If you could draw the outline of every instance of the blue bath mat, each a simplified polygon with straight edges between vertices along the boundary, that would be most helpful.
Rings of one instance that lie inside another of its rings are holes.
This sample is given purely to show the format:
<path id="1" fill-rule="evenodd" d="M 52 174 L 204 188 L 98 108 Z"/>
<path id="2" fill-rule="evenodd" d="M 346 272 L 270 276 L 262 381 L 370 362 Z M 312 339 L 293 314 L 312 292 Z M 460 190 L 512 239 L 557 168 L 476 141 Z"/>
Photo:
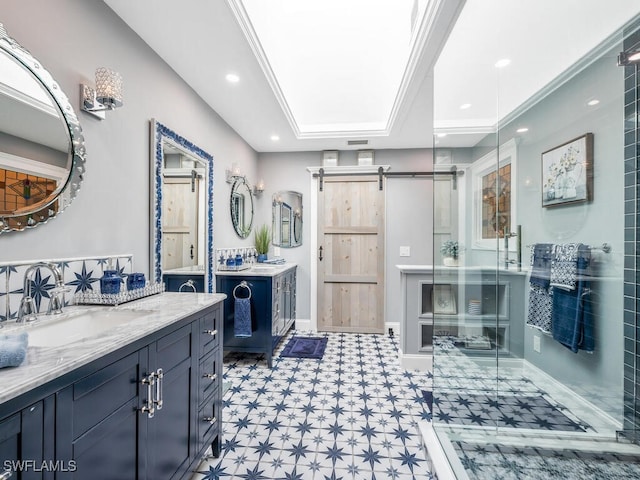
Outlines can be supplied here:
<path id="1" fill-rule="evenodd" d="M 327 343 L 327 337 L 302 337 L 294 336 L 288 342 L 280 354 L 280 357 L 302 358 L 321 359 L 323 356 Z"/>

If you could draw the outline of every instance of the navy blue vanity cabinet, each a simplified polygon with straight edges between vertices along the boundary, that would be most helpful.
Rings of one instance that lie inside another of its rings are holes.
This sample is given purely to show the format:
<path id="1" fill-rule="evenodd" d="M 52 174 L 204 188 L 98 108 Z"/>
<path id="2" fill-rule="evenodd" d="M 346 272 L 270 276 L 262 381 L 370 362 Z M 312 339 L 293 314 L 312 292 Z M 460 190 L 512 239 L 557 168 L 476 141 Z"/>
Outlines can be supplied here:
<path id="1" fill-rule="evenodd" d="M 54 478 L 54 473 L 48 470 L 42 470 L 42 461 L 54 459 L 54 438 L 53 434 L 54 424 L 54 398 L 50 396 L 1 421 L 0 422 L 0 478 L 5 478 L 3 474 L 8 475 L 7 470 L 14 473 L 7 478 L 25 480 L 41 479 L 46 480 Z M 24 460 L 29 460 L 34 463 L 25 463 Z"/>
<path id="2" fill-rule="evenodd" d="M 194 293 L 193 292 L 205 293 L 205 286 L 204 275 L 171 274 L 164 273 L 163 276 L 163 283 L 164 281 L 166 291 Z"/>
<path id="3" fill-rule="evenodd" d="M 60 460 L 76 462 L 76 473 L 57 474 L 56 479 L 73 479 L 112 480 L 116 478 L 139 479 L 188 479 L 208 447 L 212 447 L 214 455 L 219 455 L 221 431 L 220 413 L 222 370 L 220 321 L 222 317 L 222 302 L 198 314 L 176 323 L 171 331 L 153 339 L 151 343 L 141 342 L 136 349 L 96 370 L 87 365 L 89 373 L 58 392 L 56 408 L 56 455 Z"/>
<path id="4" fill-rule="evenodd" d="M 241 272 L 216 272 L 216 284 L 217 292 L 226 294 L 228 298 L 224 302 L 224 350 L 237 352 L 264 353 L 266 357 L 268 368 L 272 367 L 273 352 L 281 339 L 293 325 L 295 320 L 296 284 L 296 266 L 292 265 L 283 269 L 274 270 L 275 274 L 253 274 Z M 250 337 L 235 337 L 234 332 L 234 324 L 235 308 L 234 289 L 238 296 L 247 297 L 247 289 L 238 286 L 245 282 L 251 291 L 251 303 L 252 333 Z"/>

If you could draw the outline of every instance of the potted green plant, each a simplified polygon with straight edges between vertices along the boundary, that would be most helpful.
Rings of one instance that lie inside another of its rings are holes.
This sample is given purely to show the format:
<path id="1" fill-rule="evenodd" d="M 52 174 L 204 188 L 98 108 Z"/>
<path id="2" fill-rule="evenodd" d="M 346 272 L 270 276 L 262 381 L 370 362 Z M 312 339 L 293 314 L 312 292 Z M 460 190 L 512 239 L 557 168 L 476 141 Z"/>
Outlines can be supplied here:
<path id="1" fill-rule="evenodd" d="M 442 245 L 440 248 L 440 251 L 443 256 L 443 262 L 445 266 L 458 266 L 459 245 L 457 241 L 447 240 Z"/>
<path id="2" fill-rule="evenodd" d="M 267 255 L 271 239 L 271 235 L 269 227 L 265 224 L 256 229 L 254 236 L 255 249 L 258 254 L 257 261 L 261 263 L 267 260 Z"/>

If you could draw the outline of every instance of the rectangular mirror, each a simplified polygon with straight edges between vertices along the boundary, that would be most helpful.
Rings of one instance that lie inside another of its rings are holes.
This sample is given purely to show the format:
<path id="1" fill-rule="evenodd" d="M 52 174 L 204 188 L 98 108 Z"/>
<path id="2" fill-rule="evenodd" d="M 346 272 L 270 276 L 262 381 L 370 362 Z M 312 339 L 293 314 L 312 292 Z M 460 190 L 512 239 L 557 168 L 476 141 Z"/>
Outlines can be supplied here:
<path id="1" fill-rule="evenodd" d="M 153 221 L 151 225 L 151 276 L 158 283 L 164 281 L 167 275 L 174 275 L 177 280 L 183 275 L 203 277 L 194 283 L 203 287 L 198 291 L 212 292 L 213 260 L 213 215 L 212 211 L 213 187 L 213 157 L 195 145 L 160 123 L 152 119 L 151 197 Z"/>

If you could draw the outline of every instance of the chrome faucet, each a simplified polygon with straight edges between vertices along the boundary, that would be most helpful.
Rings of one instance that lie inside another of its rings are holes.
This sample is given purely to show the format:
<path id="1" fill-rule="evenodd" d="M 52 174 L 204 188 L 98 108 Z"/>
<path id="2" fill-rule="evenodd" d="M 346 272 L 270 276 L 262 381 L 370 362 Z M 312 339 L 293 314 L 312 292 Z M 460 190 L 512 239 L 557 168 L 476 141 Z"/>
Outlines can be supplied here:
<path id="1" fill-rule="evenodd" d="M 51 295 L 47 312 L 48 315 L 62 313 L 63 302 L 60 296 L 65 291 L 64 282 L 61 270 L 54 263 L 38 262 L 28 267 L 24 274 L 23 295 L 18 312 L 17 323 L 30 322 L 37 319 L 37 310 L 34 300 L 31 295 L 31 282 L 30 277 L 40 268 L 47 268 L 52 272 L 55 282 L 55 286 L 51 291 Z"/>

